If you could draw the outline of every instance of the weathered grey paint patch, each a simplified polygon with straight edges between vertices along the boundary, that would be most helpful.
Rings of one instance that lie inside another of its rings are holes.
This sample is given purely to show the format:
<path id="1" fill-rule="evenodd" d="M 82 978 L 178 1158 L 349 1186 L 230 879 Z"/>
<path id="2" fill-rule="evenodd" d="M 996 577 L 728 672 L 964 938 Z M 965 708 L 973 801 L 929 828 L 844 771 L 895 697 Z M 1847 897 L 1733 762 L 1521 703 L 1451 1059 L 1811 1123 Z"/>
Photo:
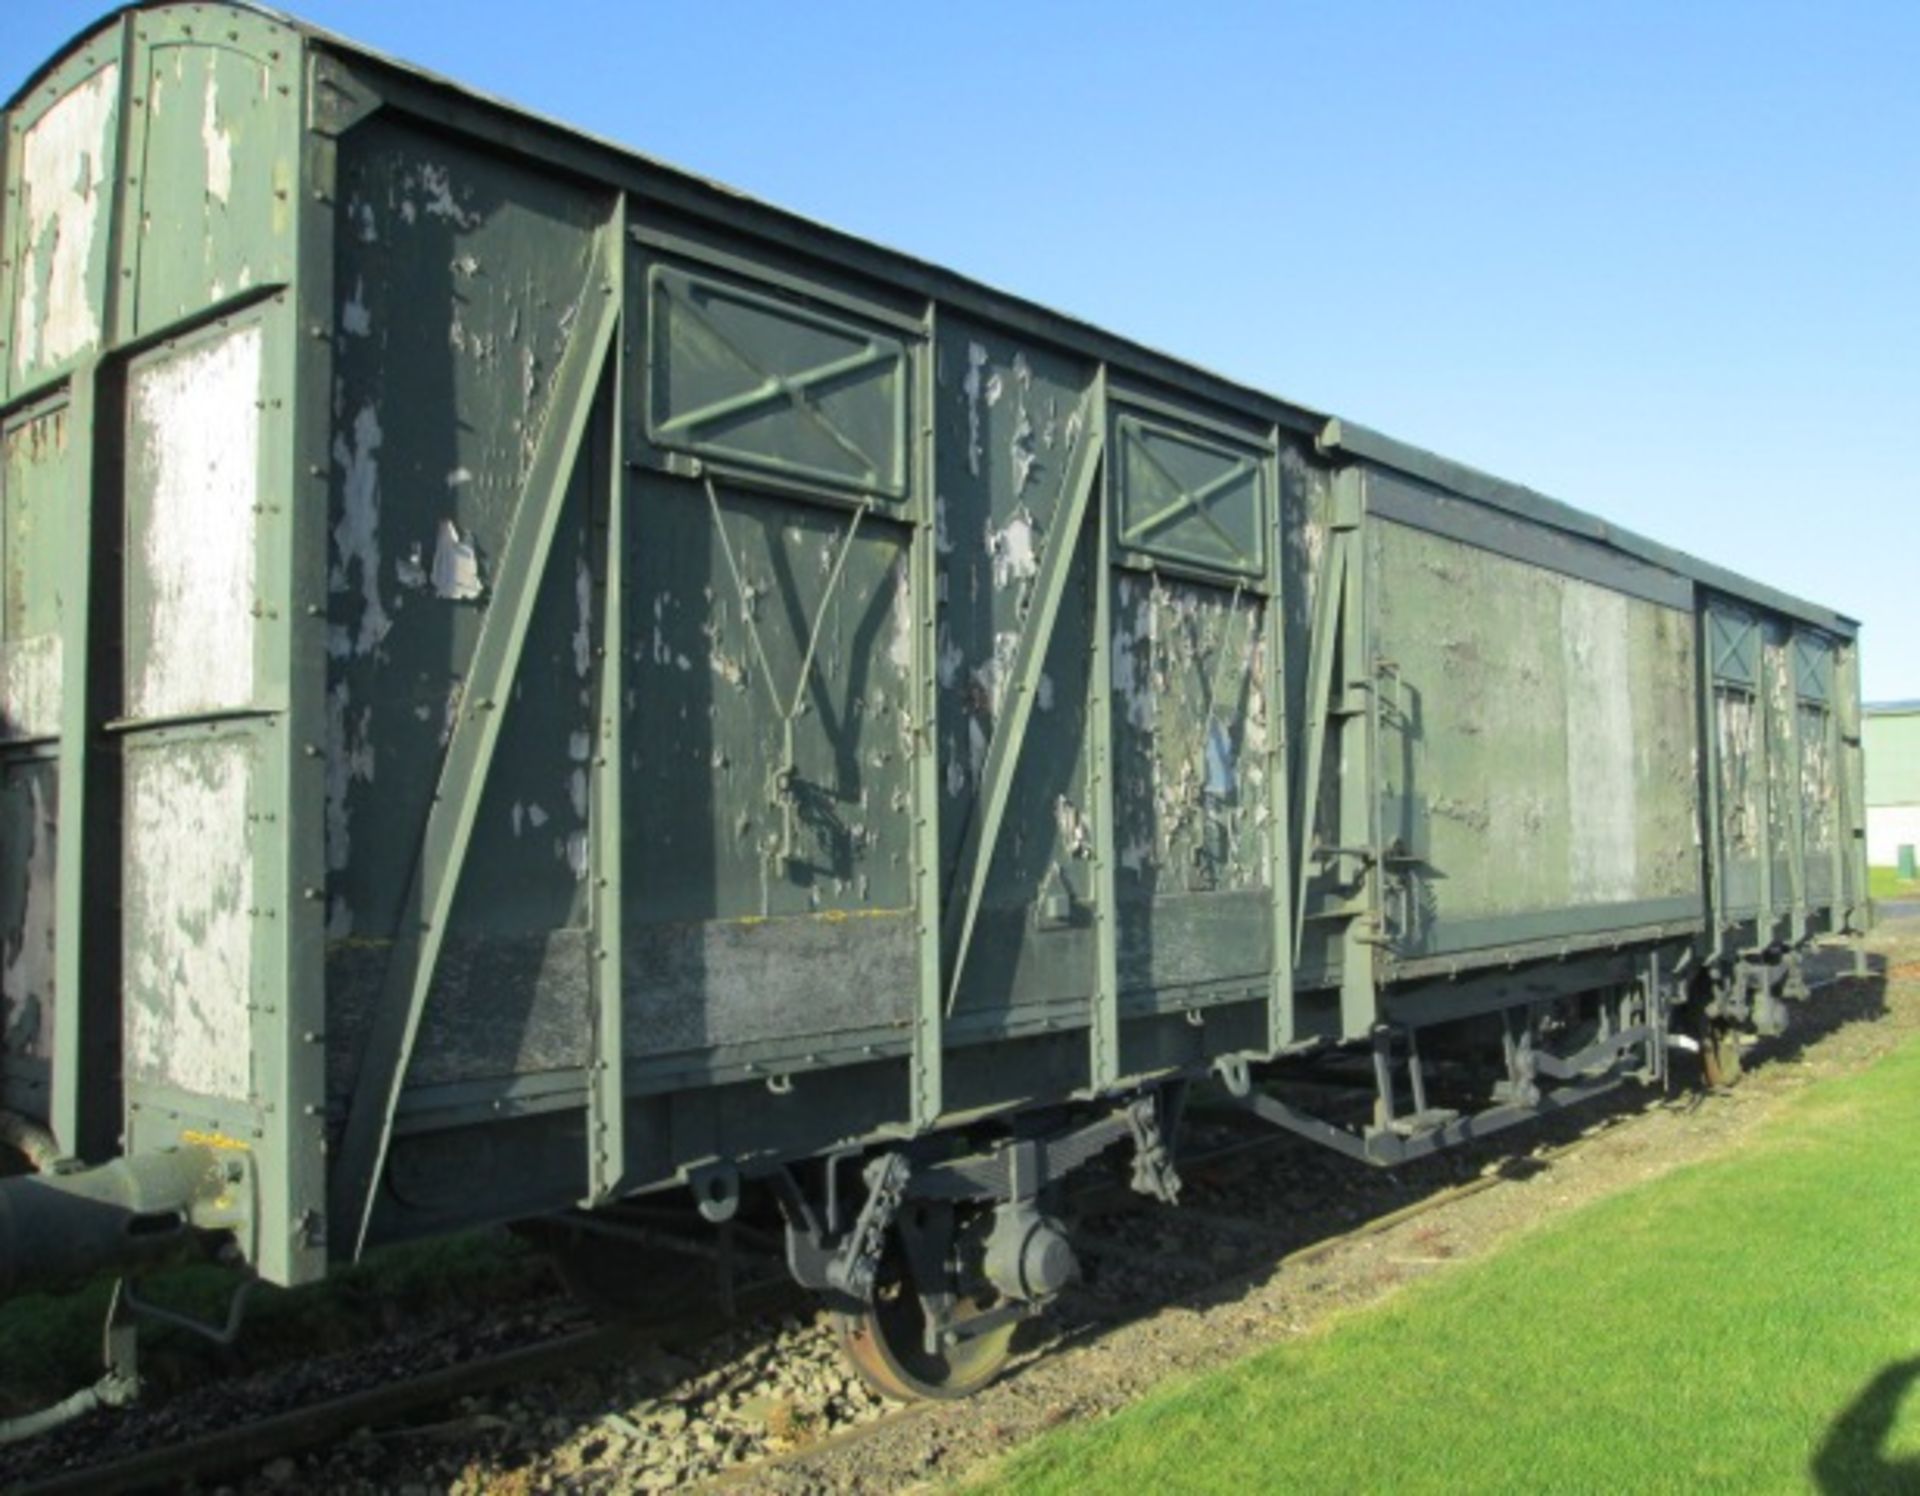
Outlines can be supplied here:
<path id="1" fill-rule="evenodd" d="M 1270 801 L 1264 763 L 1268 730 L 1261 602 L 1207 584 L 1123 575 L 1115 583 L 1111 665 L 1115 704 L 1115 785 L 1122 900 L 1259 887 L 1265 882 Z M 1123 911 L 1123 928 L 1140 915 Z"/>
<path id="2" fill-rule="evenodd" d="M 21 639 L 0 640 L 0 741 L 56 736 L 59 729 L 63 649 L 59 634 L 42 634 Z"/>
<path id="3" fill-rule="evenodd" d="M 328 692 L 327 707 L 325 848 L 327 865 L 331 871 L 343 871 L 351 861 L 350 793 L 354 782 L 372 783 L 375 771 L 375 752 L 370 733 L 371 707 L 351 708 L 347 683 L 338 680 Z"/>
<path id="4" fill-rule="evenodd" d="M 1040 547 L 1032 514 L 1023 507 L 1002 526 L 996 528 L 989 521 L 985 537 L 986 550 L 991 562 L 994 586 L 1002 589 L 1017 581 L 1030 581 L 1038 572 Z"/>
<path id="5" fill-rule="evenodd" d="M 407 1081 L 408 1090 L 486 1078 L 533 1075 L 587 1064 L 590 1008 L 588 936 L 580 930 L 556 929 L 523 933 L 449 934 L 434 976 Z M 390 949 L 382 942 L 361 940 L 338 943 L 328 950 L 327 1091 L 336 1105 L 351 1096 L 358 1070 L 359 1050 L 378 1002 Z"/>
<path id="6" fill-rule="evenodd" d="M 332 533 L 334 559 L 329 575 L 329 591 L 338 595 L 352 591 L 351 573 L 357 567 L 364 601 L 357 631 L 337 630 L 330 641 L 330 651 L 336 658 L 368 654 L 387 636 L 392 621 L 383 603 L 380 587 L 380 510 L 378 457 L 383 437 L 376 407 L 369 401 L 357 411 L 349 431 L 337 431 L 330 454 L 341 472 L 339 516 Z"/>
<path id="7" fill-rule="evenodd" d="M 0 890 L 0 907 L 11 915 L 0 927 L 0 1053 L 45 1058 L 52 1055 L 54 1029 L 56 808 L 52 771 L 27 771 L 6 787 L 9 804 L 0 826 L 10 844 L 0 848 L 0 870 L 15 886 Z"/>
<path id="8" fill-rule="evenodd" d="M 129 384 L 130 519 L 136 567 L 129 602 L 136 642 L 128 708 L 135 716 L 158 717 L 247 705 L 254 697 L 256 507 L 259 482 L 259 398 L 262 336 L 256 324 L 136 367 Z"/>
<path id="9" fill-rule="evenodd" d="M 108 154 L 119 89 L 119 65 L 109 63 L 58 101 L 25 133 L 21 143 L 21 263 L 17 266 L 13 361 L 19 374 L 67 359 L 98 344 L 100 332 L 99 314 L 88 283 L 96 239 L 105 232 L 101 219 L 108 209 Z"/>
<path id="10" fill-rule="evenodd" d="M 876 910 L 850 917 L 817 916 L 629 926 L 627 941 L 628 1054 L 657 1054 L 788 1037 L 798 1031 L 811 1038 L 905 1022 L 910 1014 L 919 957 L 912 910 Z"/>
<path id="11" fill-rule="evenodd" d="M 1799 727 L 1801 766 L 1801 792 L 1804 802 L 1804 837 L 1809 854 L 1829 852 L 1833 846 L 1835 805 L 1837 798 L 1827 712 L 1821 708 L 1803 704 L 1800 710 Z"/>
<path id="12" fill-rule="evenodd" d="M 1636 801 L 1634 687 L 1630 669 L 1628 599 L 1621 594 L 1569 578 L 1561 580 L 1560 611 L 1566 697 L 1567 804 L 1593 806 L 1596 813 L 1577 816 L 1568 845 L 1570 890 L 1577 902 L 1631 901 L 1637 894 L 1636 824 L 1629 811 Z"/>
<path id="13" fill-rule="evenodd" d="M 253 875 L 249 814 L 253 769 L 250 741 L 227 737 L 164 745 L 129 755 L 126 790 L 124 947 L 127 953 L 124 1024 L 128 1076 L 206 1096 L 246 1099 L 250 1092 Z"/>
<path id="14" fill-rule="evenodd" d="M 1721 691 L 1716 697 L 1715 720 L 1722 785 L 1723 833 L 1730 853 L 1749 856 L 1758 845 L 1758 812 L 1752 768 L 1756 716 L 1754 698 L 1738 691 Z"/>

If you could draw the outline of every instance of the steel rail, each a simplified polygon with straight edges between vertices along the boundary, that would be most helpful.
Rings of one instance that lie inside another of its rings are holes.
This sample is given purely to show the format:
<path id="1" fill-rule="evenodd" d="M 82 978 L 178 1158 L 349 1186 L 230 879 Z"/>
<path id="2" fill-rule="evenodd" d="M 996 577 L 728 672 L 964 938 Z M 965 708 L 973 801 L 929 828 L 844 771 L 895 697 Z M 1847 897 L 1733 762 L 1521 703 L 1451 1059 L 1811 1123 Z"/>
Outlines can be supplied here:
<path id="1" fill-rule="evenodd" d="M 608 1325 L 575 1332 L 402 1380 L 362 1388 L 333 1399 L 203 1434 L 164 1447 L 27 1482 L 17 1488 L 23 1496 L 77 1496 L 155 1488 L 216 1475 L 329 1443 L 361 1427 L 393 1424 L 472 1395 L 604 1360 L 650 1343 L 714 1336 L 734 1321 L 715 1306 L 656 1325 Z M 1234 1284 L 1321 1261 L 1343 1249 L 1505 1183 L 1522 1182 L 1503 1169 L 1495 1168 L 1271 1259 L 1256 1251 L 1240 1255 L 1226 1272 L 1132 1304 L 1118 1313 L 1098 1314 L 1016 1359 L 1016 1367 L 1139 1312 L 1154 1312 Z M 850 1447 L 942 1406 L 927 1402 L 897 1408 L 794 1448 L 739 1462 L 697 1483 L 694 1489 L 722 1489 L 752 1478 L 757 1473 Z M 1232 1161 L 1243 1164 L 1268 1152 L 1301 1145 L 1296 1135 L 1275 1129 L 1198 1150 L 1180 1160 L 1184 1172 L 1199 1173 Z M 1088 1219 L 1132 1215 L 1157 1203 L 1117 1183 L 1088 1188 L 1073 1203 L 1077 1218 Z M 753 1285 L 739 1293 L 738 1312 L 760 1312 L 798 1303 L 806 1295 L 793 1284 L 781 1281 Z M 1549 1165 L 1577 1152 L 1611 1127 L 1604 1126 L 1525 1156 L 1535 1165 Z M 1884 980 L 1920 975 L 1920 962 L 1912 960 L 1877 973 Z M 1856 978 L 1846 972 L 1814 984 L 1814 991 Z M 1643 1115 L 1644 1107 L 1612 1115 L 1623 1120 Z M 1249 1221 L 1247 1236 L 1267 1229 Z M 1098 1256 L 1101 1247 L 1086 1241 L 1089 1254 Z"/>
<path id="2" fill-rule="evenodd" d="M 576 1331 L 398 1381 L 382 1383 L 240 1425 L 225 1427 L 165 1446 L 24 1483 L 15 1489 L 23 1496 L 89 1496 L 174 1486 L 327 1444 L 365 1426 L 389 1425 L 469 1396 L 609 1359 L 650 1344 L 718 1334 L 730 1321 L 714 1307 L 657 1325 L 606 1325 Z M 800 1299 L 803 1291 L 783 1280 L 741 1290 L 738 1309 L 751 1312 L 770 1310 Z"/>

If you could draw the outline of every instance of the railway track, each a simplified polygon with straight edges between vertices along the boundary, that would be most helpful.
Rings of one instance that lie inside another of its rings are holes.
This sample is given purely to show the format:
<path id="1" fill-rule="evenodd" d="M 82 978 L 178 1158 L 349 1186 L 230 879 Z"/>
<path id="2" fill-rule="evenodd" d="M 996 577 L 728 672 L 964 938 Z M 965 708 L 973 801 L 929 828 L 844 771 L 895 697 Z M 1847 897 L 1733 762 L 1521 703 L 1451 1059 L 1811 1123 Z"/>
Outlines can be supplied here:
<path id="1" fill-rule="evenodd" d="M 1237 1177 L 1292 1152 L 1309 1174 L 1326 1156 L 1272 1130 L 1250 1134 L 1214 1119 L 1195 1126 L 1205 1140 L 1180 1160 L 1194 1203 L 1153 1217 L 1158 1230 L 1179 1233 L 1185 1246 L 1178 1262 L 1123 1239 L 1127 1223 L 1157 1208 L 1116 1181 L 1095 1184 L 1073 1200 L 1074 1240 L 1091 1264 L 1092 1287 L 1046 1340 L 1016 1358 L 1015 1367 L 1126 1321 L 1155 1314 L 1188 1299 L 1281 1271 L 1316 1264 L 1353 1245 L 1564 1159 L 1602 1132 L 1647 1110 L 1638 1102 L 1597 1107 L 1598 1114 L 1560 1120 L 1579 1133 L 1523 1155 L 1489 1145 L 1436 1161 L 1431 1170 L 1470 1167 L 1476 1172 L 1395 1206 L 1392 1175 L 1360 1175 L 1374 1186 L 1360 1220 L 1297 1245 L 1298 1227 L 1210 1208 L 1209 1199 L 1227 1196 Z M 732 1319 L 716 1308 L 642 1327 L 613 1325 L 577 1330 L 398 1381 L 382 1383 L 103 1463 L 30 1478 L 15 1489 L 38 1496 L 153 1489 L 224 1476 L 342 1441 L 362 1429 L 433 1437 L 432 1414 L 478 1399 L 618 1362 L 653 1347 L 676 1347 L 692 1356 L 743 1317 L 767 1317 L 801 1308 L 806 1295 L 784 1283 L 765 1283 L 740 1292 Z M 873 1411 L 786 1449 L 753 1455 L 704 1476 L 716 1488 L 736 1486 L 758 1474 L 847 1448 L 934 1410 L 925 1404 Z M 1098 1289 L 1103 1276 L 1114 1268 L 1153 1271 L 1165 1291 L 1144 1296 L 1130 1283 L 1105 1301 Z M 1920 976 L 1920 961 L 1887 968 L 1887 980 Z"/>
<path id="2" fill-rule="evenodd" d="M 609 1363 L 652 1346 L 694 1347 L 737 1321 L 715 1309 L 644 1327 L 609 1325 L 579 1330 L 400 1381 L 358 1388 L 346 1394 L 103 1463 L 30 1480 L 18 1489 L 33 1496 L 66 1496 L 163 1488 L 227 1475 L 336 1442 L 363 1428 L 405 1432 L 408 1425 L 474 1398 Z M 1129 1293 L 1123 1305 L 1080 1315 L 1015 1361 L 1031 1360 L 1119 1319 L 1157 1312 L 1195 1292 L 1218 1287 L 1239 1275 L 1316 1262 L 1355 1242 L 1504 1182 L 1498 1172 L 1476 1176 L 1276 1257 L 1272 1248 L 1284 1233 L 1256 1222 L 1201 1209 L 1168 1212 L 1169 1223 L 1237 1246 L 1228 1265 L 1198 1253 L 1193 1260 L 1212 1264 L 1205 1273 L 1184 1275 L 1164 1296 L 1143 1302 Z M 1096 1264 L 1127 1259 L 1128 1250 L 1101 1227 L 1155 1210 L 1153 1203 L 1115 1186 L 1097 1186 L 1075 1207 L 1076 1235 Z M 737 1484 L 757 1471 L 853 1444 L 929 1410 L 930 1404 L 890 1408 L 787 1450 L 735 1464 L 711 1477 L 717 1487 Z M 1210 1144 L 1183 1157 L 1182 1174 L 1194 1182 L 1213 1182 L 1301 1144 L 1281 1133 L 1265 1132 Z M 763 1316 L 801 1307 L 807 1295 L 783 1282 L 741 1291 L 734 1309 L 739 1317 Z M 1543 1165 L 1581 1145 L 1582 1138 L 1531 1156 Z"/>

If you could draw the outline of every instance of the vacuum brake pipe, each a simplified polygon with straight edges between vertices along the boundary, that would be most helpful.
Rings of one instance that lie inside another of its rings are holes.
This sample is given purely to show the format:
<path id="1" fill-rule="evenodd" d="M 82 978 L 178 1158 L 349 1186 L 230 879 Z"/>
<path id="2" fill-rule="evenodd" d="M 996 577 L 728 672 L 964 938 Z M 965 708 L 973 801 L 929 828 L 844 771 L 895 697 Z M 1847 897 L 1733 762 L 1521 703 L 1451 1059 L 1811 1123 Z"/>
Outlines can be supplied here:
<path id="1" fill-rule="evenodd" d="M 240 1190 L 227 1162 L 208 1148 L 193 1146 L 143 1154 L 68 1173 L 40 1173 L 0 1179 L 0 1299 L 108 1271 L 127 1272 L 176 1254 L 194 1242 L 195 1215 Z"/>

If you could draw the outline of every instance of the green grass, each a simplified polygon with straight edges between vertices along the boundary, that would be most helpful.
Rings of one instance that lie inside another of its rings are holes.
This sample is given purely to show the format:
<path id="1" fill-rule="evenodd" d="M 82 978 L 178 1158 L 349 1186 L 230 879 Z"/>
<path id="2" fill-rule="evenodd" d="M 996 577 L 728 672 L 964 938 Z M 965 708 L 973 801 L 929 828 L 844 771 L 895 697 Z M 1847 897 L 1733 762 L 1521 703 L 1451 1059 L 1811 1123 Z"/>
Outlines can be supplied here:
<path id="1" fill-rule="evenodd" d="M 1023 1492 L 1148 1491 L 1863 1491 L 1920 1489 L 1920 1288 L 1920 1043 L 1911 1043 L 1865 1073 L 1811 1087 L 1738 1151 L 1567 1213 L 1506 1249 L 1413 1286 L 1384 1305 L 1342 1317 L 1325 1331 L 1165 1388 L 1104 1423 L 1061 1429 L 1028 1445 L 990 1475 L 990 1485 Z M 1552 1176 L 1533 1186 L 1546 1209 Z"/>
<path id="2" fill-rule="evenodd" d="M 1920 881 L 1899 879 L 1897 868 L 1887 867 L 1870 867 L 1869 872 L 1869 896 L 1875 900 L 1920 898 Z"/>

